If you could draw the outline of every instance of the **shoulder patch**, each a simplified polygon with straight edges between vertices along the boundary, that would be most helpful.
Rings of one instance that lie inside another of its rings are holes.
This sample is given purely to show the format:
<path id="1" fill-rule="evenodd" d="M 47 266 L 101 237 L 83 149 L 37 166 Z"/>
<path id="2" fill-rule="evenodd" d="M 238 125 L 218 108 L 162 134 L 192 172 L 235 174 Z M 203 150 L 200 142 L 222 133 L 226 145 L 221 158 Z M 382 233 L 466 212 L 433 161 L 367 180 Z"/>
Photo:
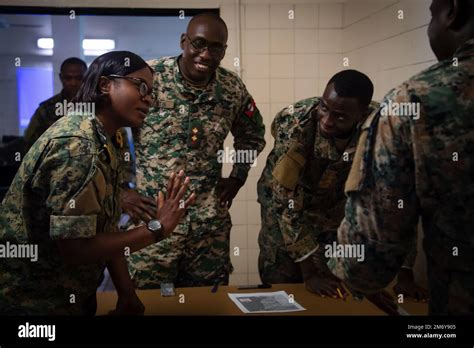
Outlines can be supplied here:
<path id="1" fill-rule="evenodd" d="M 276 164 L 272 174 L 276 181 L 277 181 L 285 188 L 290 190 L 294 190 L 300 176 L 300 173 L 306 162 L 306 159 L 304 155 L 304 146 L 299 143 L 294 143 L 290 148 L 287 153 L 280 158 Z"/>
<path id="2" fill-rule="evenodd" d="M 255 102 L 252 98 L 247 105 L 244 112 L 245 114 L 248 118 L 252 118 L 255 112 L 256 106 Z"/>

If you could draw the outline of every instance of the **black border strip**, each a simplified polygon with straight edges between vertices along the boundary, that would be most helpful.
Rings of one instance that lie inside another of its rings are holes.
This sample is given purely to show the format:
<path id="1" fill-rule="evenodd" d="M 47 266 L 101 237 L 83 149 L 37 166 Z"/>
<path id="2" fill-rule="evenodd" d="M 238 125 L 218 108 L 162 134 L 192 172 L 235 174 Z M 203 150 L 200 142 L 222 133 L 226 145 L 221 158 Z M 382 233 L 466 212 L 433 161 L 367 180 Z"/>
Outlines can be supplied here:
<path id="1" fill-rule="evenodd" d="M 287 344 L 291 346 L 304 343 L 317 344 L 388 344 L 426 346 L 431 347 L 441 344 L 452 346 L 457 345 L 467 345 L 471 347 L 474 341 L 473 316 L 456 317 L 450 316 L 443 317 L 417 316 L 404 317 L 374 316 L 320 316 L 314 317 L 280 316 L 168 316 L 142 317 L 117 317 L 105 316 L 92 318 L 82 317 L 0 317 L 0 344 L 2 348 L 17 344 L 28 345 L 80 344 L 92 343 L 99 344 L 128 344 L 134 346 L 141 344 L 174 344 L 179 343 L 212 345 L 221 343 L 254 344 Z M 53 343 L 45 338 L 18 338 L 19 326 L 27 323 L 37 325 L 55 325 L 56 338 Z M 423 334 L 428 333 L 455 333 L 457 338 L 408 338 L 407 333 L 418 333 Z M 434 330 L 434 324 L 455 325 L 456 329 L 444 330 Z M 424 327 L 428 323 L 431 329 L 418 331 L 409 329 L 409 325 L 419 325 Z"/>

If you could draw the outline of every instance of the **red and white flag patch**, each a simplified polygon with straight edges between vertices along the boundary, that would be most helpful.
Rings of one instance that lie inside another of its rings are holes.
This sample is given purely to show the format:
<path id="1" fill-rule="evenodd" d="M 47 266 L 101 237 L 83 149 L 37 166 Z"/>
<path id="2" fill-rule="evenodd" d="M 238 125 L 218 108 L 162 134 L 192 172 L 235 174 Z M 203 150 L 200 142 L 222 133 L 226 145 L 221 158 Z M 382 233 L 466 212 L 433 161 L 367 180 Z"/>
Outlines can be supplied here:
<path id="1" fill-rule="evenodd" d="M 256 105 L 253 99 L 251 99 L 244 112 L 249 118 L 252 118 L 256 109 Z"/>

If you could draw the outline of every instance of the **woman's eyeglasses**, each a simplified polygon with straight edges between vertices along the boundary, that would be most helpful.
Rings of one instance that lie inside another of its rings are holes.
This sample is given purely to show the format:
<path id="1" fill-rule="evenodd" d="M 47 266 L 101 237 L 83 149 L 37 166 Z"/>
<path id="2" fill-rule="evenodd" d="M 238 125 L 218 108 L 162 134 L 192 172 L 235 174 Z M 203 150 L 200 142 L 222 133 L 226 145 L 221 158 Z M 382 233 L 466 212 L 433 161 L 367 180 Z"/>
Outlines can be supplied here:
<path id="1" fill-rule="evenodd" d="M 128 80 L 134 84 L 138 89 L 139 93 L 142 98 L 144 98 L 149 95 L 151 95 L 152 99 L 155 99 L 152 89 L 148 87 L 147 83 L 142 79 L 134 77 L 118 75 L 116 74 L 112 74 L 107 76 L 107 78 L 119 78 Z"/>

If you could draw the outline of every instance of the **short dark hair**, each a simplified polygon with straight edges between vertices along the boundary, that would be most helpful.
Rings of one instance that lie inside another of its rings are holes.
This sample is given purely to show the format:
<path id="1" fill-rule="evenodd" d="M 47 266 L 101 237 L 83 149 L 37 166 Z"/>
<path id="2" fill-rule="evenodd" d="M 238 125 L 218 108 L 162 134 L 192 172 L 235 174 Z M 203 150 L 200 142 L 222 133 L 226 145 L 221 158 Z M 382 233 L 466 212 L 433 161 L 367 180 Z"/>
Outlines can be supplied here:
<path id="1" fill-rule="evenodd" d="M 99 89 L 99 81 L 101 76 L 107 76 L 113 74 L 124 76 L 128 75 L 147 66 L 154 75 L 153 69 L 139 56 L 129 51 L 113 51 L 104 54 L 98 57 L 92 62 L 85 75 L 79 90 L 74 99 L 75 102 L 87 102 L 96 103 L 98 108 L 102 106 L 106 102 L 106 98 L 102 95 Z"/>
<path id="2" fill-rule="evenodd" d="M 327 85 L 334 83 L 334 88 L 339 97 L 348 97 L 357 99 L 362 108 L 367 108 L 372 100 L 374 88 L 372 83 L 368 76 L 356 70 L 344 70 L 337 73 L 330 79 Z"/>
<path id="3" fill-rule="evenodd" d="M 60 71 L 63 72 L 65 66 L 68 65 L 78 65 L 82 66 L 84 70 L 87 70 L 87 64 L 82 60 L 76 57 L 70 57 L 63 61 L 60 67 Z"/>

